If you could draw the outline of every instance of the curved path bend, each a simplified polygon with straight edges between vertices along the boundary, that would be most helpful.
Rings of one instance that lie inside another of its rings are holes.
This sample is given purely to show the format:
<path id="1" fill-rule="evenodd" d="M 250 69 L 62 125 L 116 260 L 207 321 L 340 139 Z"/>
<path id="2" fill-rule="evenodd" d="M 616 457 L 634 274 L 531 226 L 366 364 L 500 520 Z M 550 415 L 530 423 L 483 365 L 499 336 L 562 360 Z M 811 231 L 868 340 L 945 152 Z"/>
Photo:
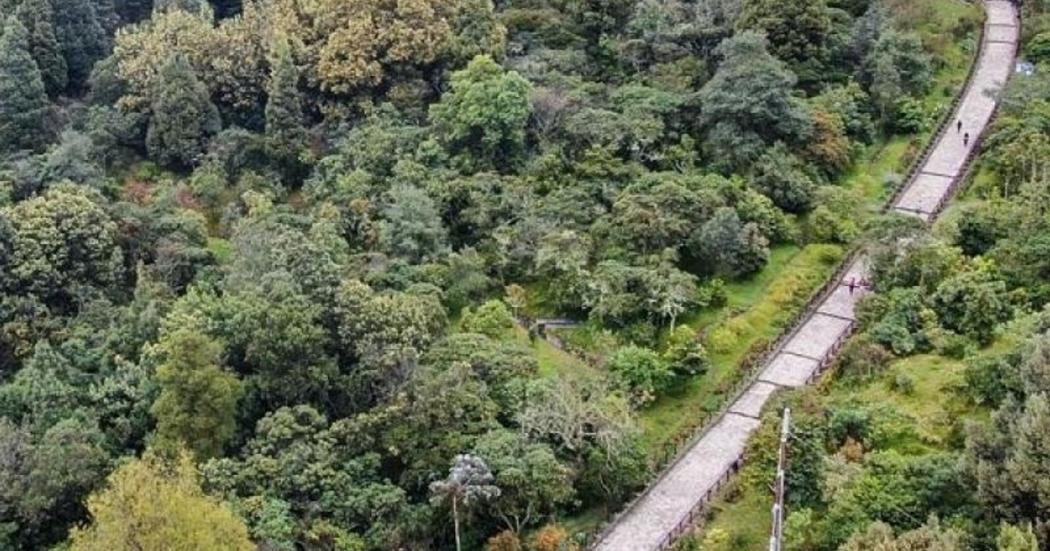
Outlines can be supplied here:
<path id="1" fill-rule="evenodd" d="M 772 356 L 752 384 L 735 400 L 722 417 L 713 424 L 625 511 L 603 532 L 593 549 L 597 551 L 645 551 L 665 548 L 680 534 L 684 522 L 690 521 L 703 501 L 718 489 L 742 456 L 749 436 L 760 425 L 759 416 L 764 405 L 777 389 L 803 386 L 819 374 L 823 361 L 836 352 L 843 339 L 849 337 L 854 321 L 854 307 L 863 294 L 859 289 L 851 293 L 848 284 L 849 280 L 867 278 L 868 260 L 861 254 L 845 271 L 837 275 L 839 281 Z M 979 139 L 995 114 L 997 101 L 991 92 L 1002 87 L 1013 71 L 1020 30 L 1017 8 L 1009 0 L 984 0 L 987 17 L 977 65 L 949 126 L 936 139 L 936 143 L 922 164 L 890 206 L 890 210 L 932 221 L 964 176 Z M 962 133 L 969 133 L 971 138 L 967 144 L 963 143 Z M 963 130 L 956 131 L 956 121 L 963 121 Z"/>

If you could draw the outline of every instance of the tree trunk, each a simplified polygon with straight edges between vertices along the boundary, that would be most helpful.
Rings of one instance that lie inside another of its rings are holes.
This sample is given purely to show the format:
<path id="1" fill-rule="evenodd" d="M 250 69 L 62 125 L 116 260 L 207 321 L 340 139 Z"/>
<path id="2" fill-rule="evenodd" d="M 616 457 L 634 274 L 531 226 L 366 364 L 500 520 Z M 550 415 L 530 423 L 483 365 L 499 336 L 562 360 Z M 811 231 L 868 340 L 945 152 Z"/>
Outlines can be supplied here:
<path id="1" fill-rule="evenodd" d="M 457 503 L 457 498 L 453 495 L 452 503 L 454 523 L 454 527 L 456 547 L 457 551 L 462 551 L 461 547 L 459 525 Z"/>

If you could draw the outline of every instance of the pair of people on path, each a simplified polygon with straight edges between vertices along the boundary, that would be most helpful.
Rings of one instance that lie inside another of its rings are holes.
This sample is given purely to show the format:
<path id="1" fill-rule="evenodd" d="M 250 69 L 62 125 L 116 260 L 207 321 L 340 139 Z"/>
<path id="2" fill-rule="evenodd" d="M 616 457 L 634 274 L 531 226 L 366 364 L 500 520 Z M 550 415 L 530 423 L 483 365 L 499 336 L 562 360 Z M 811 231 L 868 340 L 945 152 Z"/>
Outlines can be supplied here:
<path id="1" fill-rule="evenodd" d="M 858 287 L 862 288 L 866 288 L 869 286 L 869 282 L 865 279 L 862 278 L 858 283 L 856 277 L 851 277 L 848 283 L 849 293 L 850 291 L 851 296 Z"/>
<path id="2" fill-rule="evenodd" d="M 964 146 L 968 146 L 970 136 L 968 132 L 963 135 L 963 140 Z M 962 123 L 961 119 L 957 121 L 957 132 L 961 132 L 963 123 Z"/>

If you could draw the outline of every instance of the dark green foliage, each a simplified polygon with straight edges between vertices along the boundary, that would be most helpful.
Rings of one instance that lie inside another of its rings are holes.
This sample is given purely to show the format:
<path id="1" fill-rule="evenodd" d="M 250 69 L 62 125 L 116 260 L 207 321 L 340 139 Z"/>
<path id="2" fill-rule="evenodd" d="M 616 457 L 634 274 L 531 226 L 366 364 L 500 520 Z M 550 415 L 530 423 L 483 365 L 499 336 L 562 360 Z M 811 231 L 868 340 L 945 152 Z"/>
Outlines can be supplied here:
<path id="1" fill-rule="evenodd" d="M 752 179 L 753 185 L 776 205 L 787 212 L 802 213 L 810 209 L 816 187 L 811 177 L 802 170 L 802 164 L 781 142 L 762 154 L 755 165 Z"/>
<path id="2" fill-rule="evenodd" d="M 271 75 L 267 93 L 267 103 L 265 109 L 267 141 L 271 152 L 287 162 L 297 162 L 306 145 L 306 134 L 302 95 L 299 90 L 300 74 L 292 58 L 289 46 L 286 39 L 277 41 L 274 47 Z"/>
<path id="3" fill-rule="evenodd" d="M 181 55 L 174 55 L 161 67 L 157 89 L 154 93 L 151 109 L 151 116 L 146 139 L 146 145 L 150 155 L 161 163 L 179 166 L 192 166 L 199 162 L 209 139 L 220 130 L 221 124 L 218 110 L 211 102 L 207 90 L 198 80 L 193 70 Z"/>
<path id="4" fill-rule="evenodd" d="M 804 84 L 811 85 L 822 80 L 829 54 L 829 37 L 832 22 L 829 10 L 824 0 L 744 0 L 741 14 L 737 22 L 737 28 L 763 32 L 769 40 L 770 50 L 775 56 L 789 64 Z"/>
<path id="5" fill-rule="evenodd" d="M 12 549 L 35 548 L 65 537 L 66 524 L 83 516 L 82 501 L 90 491 L 98 486 L 111 466 L 101 435 L 94 423 L 76 418 L 66 418 L 38 435 L 33 435 L 4 419 L 0 419 L 0 446 L 4 451 L 5 460 L 0 469 L 0 523 L 10 528 L 0 535 L 0 544 Z"/>
<path id="6" fill-rule="evenodd" d="M 984 269 L 960 274 L 947 279 L 938 287 L 932 298 L 931 306 L 938 316 L 940 323 L 946 328 L 974 339 L 983 344 L 988 344 L 991 340 L 996 326 L 1012 317 L 1012 308 L 1006 295 L 1006 284 Z"/>
<path id="7" fill-rule="evenodd" d="M 26 28 L 18 18 L 12 15 L 5 20 L 0 38 L 0 145 L 1 150 L 37 149 L 47 142 L 48 132 L 49 105 L 41 72 L 33 58 L 29 34 Z"/>
<path id="8" fill-rule="evenodd" d="M 51 0 L 55 15 L 54 22 L 55 32 L 68 69 L 68 84 L 74 90 L 81 90 L 85 84 L 95 62 L 106 56 L 110 47 L 109 39 L 103 18 L 104 13 L 100 13 L 99 8 L 105 6 L 105 2 L 95 2 L 87 0 Z"/>
<path id="9" fill-rule="evenodd" d="M 730 169 L 741 169 L 758 157 L 766 145 L 779 139 L 791 143 L 802 138 L 810 131 L 811 123 L 809 115 L 801 104 L 790 95 L 797 78 L 783 64 L 768 53 L 766 40 L 762 35 L 748 31 L 726 40 L 719 46 L 717 53 L 722 59 L 714 76 L 699 92 L 702 112 L 702 122 L 707 128 L 707 143 L 714 161 Z"/>
<path id="10" fill-rule="evenodd" d="M 59 306 L 70 306 L 64 300 L 89 286 L 105 287 L 118 281 L 122 270 L 121 251 L 116 244 L 116 225 L 96 202 L 99 198 L 81 187 L 70 185 L 56 186 L 41 196 L 16 204 L 5 211 L 12 231 L 13 239 L 10 280 L 9 284 L 14 292 L 31 294 L 47 301 L 56 300 Z"/>
<path id="11" fill-rule="evenodd" d="M 202 466 L 205 486 L 249 503 L 262 498 L 281 500 L 272 504 L 280 508 L 289 508 L 296 516 L 309 515 L 311 522 L 293 528 L 300 540 L 315 525 L 325 521 L 335 522 L 349 533 L 366 534 L 373 539 L 373 547 L 390 543 L 395 537 L 390 522 L 405 505 L 405 493 L 379 476 L 379 457 L 371 453 L 362 454 L 351 423 L 341 422 L 330 424 L 322 414 L 307 406 L 277 409 L 259 421 L 241 456 L 237 458 L 214 459 Z M 262 522 L 272 519 L 271 515 L 258 515 L 251 527 L 253 532 L 270 531 Z"/>
<path id="12" fill-rule="evenodd" d="M 698 245 L 711 270 L 736 276 L 741 276 L 753 273 L 762 267 L 768 259 L 768 242 L 755 224 L 743 224 L 733 209 L 725 207 L 718 210 L 714 215 L 702 228 Z"/>
<path id="13" fill-rule="evenodd" d="M 1042 542 L 1050 535 L 1045 521 L 1050 502 L 1042 489 L 1050 468 L 1047 459 L 1050 446 L 1046 436 L 1050 433 L 1050 405 L 1047 400 L 1048 386 L 1047 335 L 1036 336 L 1023 362 L 1021 381 L 1024 386 L 1024 397 L 1006 400 L 995 414 L 989 426 L 973 426 L 967 438 L 966 470 L 976 482 L 977 497 L 993 510 L 995 515 L 1011 522 L 1031 522 Z"/>
<path id="14" fill-rule="evenodd" d="M 46 89 L 53 98 L 65 90 L 68 84 L 68 67 L 62 52 L 53 24 L 55 15 L 50 0 L 23 0 L 17 11 L 17 16 L 26 27 L 29 34 L 30 51 L 39 68 Z"/>

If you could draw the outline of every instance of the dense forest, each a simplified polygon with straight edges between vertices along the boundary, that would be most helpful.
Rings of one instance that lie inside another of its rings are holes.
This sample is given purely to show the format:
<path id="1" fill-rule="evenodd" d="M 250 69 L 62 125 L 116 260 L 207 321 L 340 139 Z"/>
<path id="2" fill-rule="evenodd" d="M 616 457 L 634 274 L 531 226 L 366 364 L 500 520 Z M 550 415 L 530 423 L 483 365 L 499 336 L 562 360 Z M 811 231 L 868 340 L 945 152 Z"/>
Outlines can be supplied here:
<path id="1" fill-rule="evenodd" d="M 1050 15 L 1044 2 L 1025 6 L 1023 59 L 1036 65 L 1033 72 L 1016 74 L 1000 95 L 1001 109 L 964 195 L 930 231 L 896 218 L 874 222 L 865 239 L 873 252 L 876 293 L 864 299 L 860 310 L 861 332 L 842 355 L 833 376 L 821 388 L 799 392 L 780 403 L 794 408 L 796 423 L 788 495 L 787 548 L 796 551 L 839 550 L 1035 551 L 1050 548 L 1050 493 L 1046 492 L 1050 463 L 1050 233 L 1048 169 L 1050 146 L 1046 114 L 1050 111 L 1050 49 Z M 753 524 L 769 514 L 768 486 L 776 463 L 777 412 L 772 412 L 750 448 L 755 461 L 718 509 L 711 526 L 690 544 L 708 550 L 759 548 L 766 539 L 768 523 Z"/>
<path id="2" fill-rule="evenodd" d="M 900 473 L 884 515 L 858 506 L 871 494 L 820 493 L 821 454 L 791 495 L 809 511 L 807 549 L 871 549 L 847 540 L 876 520 L 911 530 L 934 513 L 987 548 L 1000 519 L 1024 538 L 1047 537 L 1047 319 L 1035 314 L 1050 299 L 1046 167 L 1050 154 L 1050 83 L 1044 75 L 1015 85 L 988 148 L 982 180 L 952 228 L 926 238 L 917 225 L 872 216 L 900 176 L 849 186 L 886 146 L 905 167 L 949 103 L 972 52 L 982 10 L 954 0 L 76 0 L 0 0 L 0 549 L 236 549 L 353 551 L 391 549 L 570 550 L 649 479 L 668 434 L 659 407 L 711 399 L 705 373 L 720 373 L 722 355 L 748 352 L 736 328 L 702 332 L 703 321 L 736 313 L 738 295 L 782 271 L 785 253 L 811 260 L 810 279 L 774 308 L 786 316 L 861 234 L 879 245 L 878 295 L 865 306 L 865 334 L 848 353 L 840 372 L 872 376 L 893 359 L 927 352 L 968 359 L 966 387 L 998 428 L 952 433 L 948 452 L 932 457 L 844 461 L 844 469 Z M 886 435 L 875 412 L 839 409 L 834 432 L 814 408 L 814 448 L 864 456 Z M 552 348 L 532 320 L 550 315 L 578 320 L 585 326 Z M 1033 61 L 1050 60 L 1050 21 L 1033 5 L 1029 46 Z M 1036 342 L 987 356 L 1011 318 Z"/>

